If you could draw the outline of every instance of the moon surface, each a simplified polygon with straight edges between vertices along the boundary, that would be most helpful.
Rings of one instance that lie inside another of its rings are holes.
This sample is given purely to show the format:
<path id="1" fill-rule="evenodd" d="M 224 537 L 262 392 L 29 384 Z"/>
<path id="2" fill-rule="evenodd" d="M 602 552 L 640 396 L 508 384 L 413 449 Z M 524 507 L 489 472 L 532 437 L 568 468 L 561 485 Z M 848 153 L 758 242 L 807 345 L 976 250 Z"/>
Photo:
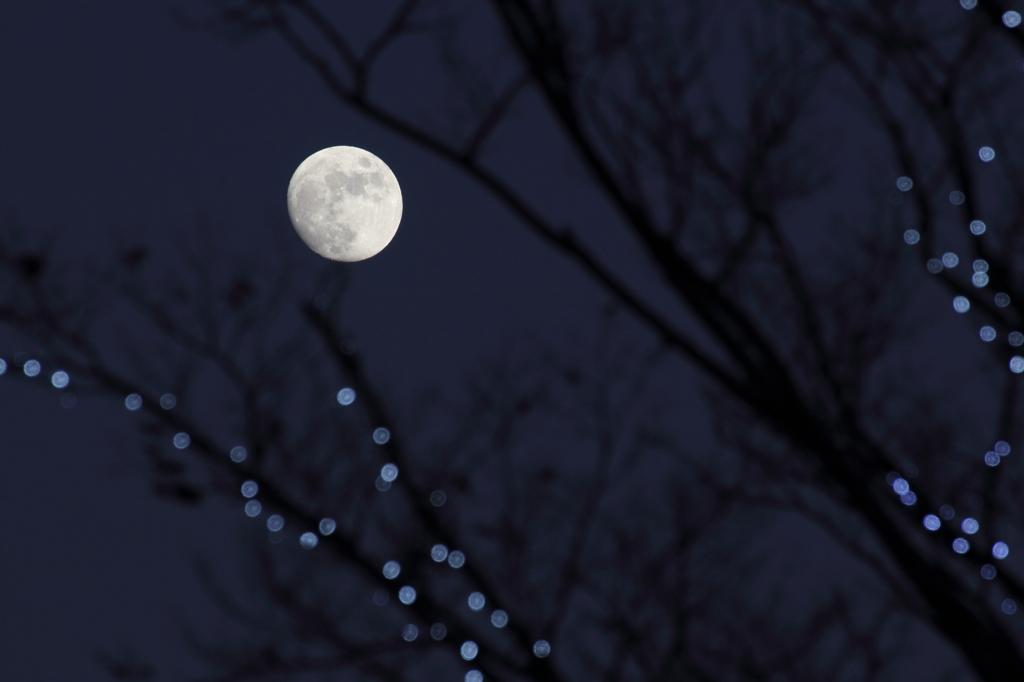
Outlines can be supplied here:
<path id="1" fill-rule="evenodd" d="M 318 151 L 304 160 L 294 172 L 287 190 L 287 208 L 293 227 L 306 245 L 321 256 L 335 261 L 352 262 L 368 259 L 383 250 L 395 236 L 402 216 L 403 203 L 398 181 L 391 169 L 374 154 L 359 148 L 347 146 L 335 146 Z"/>

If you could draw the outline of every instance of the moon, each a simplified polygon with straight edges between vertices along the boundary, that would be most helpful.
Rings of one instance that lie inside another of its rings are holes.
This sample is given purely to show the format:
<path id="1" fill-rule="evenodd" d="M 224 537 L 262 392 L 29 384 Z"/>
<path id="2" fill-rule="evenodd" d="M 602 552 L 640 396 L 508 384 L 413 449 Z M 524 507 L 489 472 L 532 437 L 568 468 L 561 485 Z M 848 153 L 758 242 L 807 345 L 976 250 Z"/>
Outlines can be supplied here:
<path id="1" fill-rule="evenodd" d="M 353 262 L 367 259 L 379 253 L 391 242 L 397 231 L 402 215 L 403 203 L 399 184 L 395 175 L 383 161 L 370 152 L 352 146 L 335 146 L 320 150 L 307 158 L 297 167 L 289 183 L 287 194 L 288 213 L 295 231 L 308 247 L 325 258 L 336 261 Z"/>

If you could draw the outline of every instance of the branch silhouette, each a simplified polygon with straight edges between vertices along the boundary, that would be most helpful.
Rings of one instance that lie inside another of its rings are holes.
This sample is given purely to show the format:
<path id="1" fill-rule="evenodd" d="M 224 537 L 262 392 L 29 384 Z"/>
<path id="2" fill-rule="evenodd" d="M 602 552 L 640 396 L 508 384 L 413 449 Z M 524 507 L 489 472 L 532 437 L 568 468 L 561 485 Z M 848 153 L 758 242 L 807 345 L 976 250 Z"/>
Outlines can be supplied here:
<path id="1" fill-rule="evenodd" d="M 563 355 L 531 341 L 525 360 L 511 351 L 470 380 L 462 407 L 444 402 L 413 410 L 377 386 L 335 311 L 345 283 L 320 277 L 321 300 L 298 294 L 282 268 L 219 277 L 198 254 L 155 296 L 140 251 L 128 249 L 105 281 L 127 277 L 115 292 L 159 338 L 130 370 L 118 367 L 85 324 L 68 325 L 65 310 L 86 310 L 40 252 L 5 249 L 0 258 L 9 283 L 0 323 L 28 337 L 90 391 L 142 398 L 142 437 L 156 491 L 193 503 L 211 494 L 235 498 L 243 482 L 256 484 L 259 502 L 291 528 L 318 529 L 324 517 L 336 524 L 310 553 L 286 554 L 253 537 L 254 585 L 267 610 L 256 614 L 203 568 L 211 593 L 250 635 L 237 647 L 193 636 L 218 680 L 268 679 L 319 671 L 386 680 L 453 674 L 470 665 L 489 680 L 650 679 L 881 679 L 896 673 L 900 631 L 919 627 L 955 650 L 966 680 L 1024 679 L 1016 605 L 1024 602 L 1024 584 L 1004 551 L 1021 535 L 1020 467 L 1004 447 L 1021 447 L 1017 376 L 1024 367 L 1021 305 L 1024 187 L 1012 144 L 1018 95 L 1006 83 L 1024 48 L 997 0 L 936 9 L 932 3 L 788 0 L 722 8 L 706 3 L 493 0 L 484 10 L 502 39 L 486 46 L 514 59 L 483 88 L 451 63 L 487 64 L 487 55 L 446 35 L 444 63 L 474 116 L 455 137 L 438 132 L 407 102 L 373 98 L 371 87 L 386 55 L 406 37 L 457 26 L 467 15 L 424 0 L 400 2 L 375 36 L 348 35 L 342 11 L 311 0 L 243 0 L 212 3 L 207 18 L 179 20 L 235 37 L 274 32 L 342 104 L 465 172 L 531 232 L 585 273 L 611 304 L 602 333 Z M 607 221 L 642 254 L 660 294 L 616 262 L 584 219 L 549 220 L 538 198 L 516 187 L 489 149 L 530 96 L 575 161 L 592 195 L 611 208 Z M 769 510 L 796 516 L 823 531 L 864 574 L 863 585 L 822 578 L 823 595 L 790 612 L 780 606 L 781 549 L 735 550 L 738 539 L 765 535 Z M 966 410 L 916 362 L 952 298 L 961 319 L 984 325 L 969 357 L 997 408 Z M 684 387 L 656 388 L 658 374 L 696 368 L 718 444 L 713 453 L 694 452 L 681 428 Z M 221 378 L 234 394 L 231 408 L 206 414 L 185 400 L 208 375 Z M 862 127 L 852 153 L 820 127 L 840 115 Z M 367 599 L 390 600 L 396 583 L 381 570 L 392 559 L 409 582 L 399 610 Z M 354 404 L 326 407 L 328 365 L 332 382 L 355 390 Z M 856 187 L 842 173 L 867 159 L 863 194 L 851 205 L 840 201 Z M 208 415 L 231 416 L 248 454 L 234 462 L 226 426 Z M 448 434 L 423 428 L 418 411 L 442 410 Z M 189 435 L 188 459 L 166 453 L 171 432 Z M 478 593 L 493 619 L 461 606 Z M 827 246 L 814 231 L 833 207 Z M 548 443 L 561 438 L 575 457 L 555 457 Z M 169 385 L 184 409 L 159 407 Z M 767 607 L 750 596 L 759 590 L 777 600 Z"/>

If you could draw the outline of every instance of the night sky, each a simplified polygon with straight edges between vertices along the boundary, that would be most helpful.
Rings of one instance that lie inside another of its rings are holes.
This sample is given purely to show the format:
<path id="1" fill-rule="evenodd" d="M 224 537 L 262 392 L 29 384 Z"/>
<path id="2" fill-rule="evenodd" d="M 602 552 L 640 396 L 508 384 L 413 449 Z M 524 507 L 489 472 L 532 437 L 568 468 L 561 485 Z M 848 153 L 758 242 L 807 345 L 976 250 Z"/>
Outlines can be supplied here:
<path id="1" fill-rule="evenodd" d="M 380 256 L 346 268 L 353 279 L 343 307 L 346 328 L 352 331 L 372 376 L 393 391 L 415 391 L 431 385 L 452 386 L 483 356 L 496 354 L 508 339 L 527 332 L 556 341 L 567 331 L 590 331 L 605 298 L 596 285 L 527 230 L 459 171 L 343 107 L 274 34 L 236 43 L 176 25 L 166 3 L 108 0 L 87 3 L 54 0 L 11 4 L 0 13 L 0 83 L 4 124 L 0 132 L 0 217 L 5 231 L 18 224 L 29 236 L 53 234 L 53 248 L 86 261 L 110 261 L 109 229 L 165 249 L 202 219 L 245 242 L 248 248 L 270 250 L 283 238 L 291 241 L 303 267 L 320 268 L 324 261 L 301 245 L 287 219 L 284 193 L 293 170 L 308 154 L 336 144 L 366 148 L 386 162 L 401 182 L 405 213 L 396 238 Z M 62 408 L 56 389 L 0 380 L 0 548 L 0 680 L 107 680 L 93 656 L 98 649 L 118 653 L 131 643 L 167 677 L 196 671 L 176 633 L 176 619 L 217 623 L 221 616 L 193 576 L 192 560 L 201 555 L 229 568 L 241 557 L 235 551 L 240 509 L 218 499 L 190 509 L 153 498 L 143 470 L 133 465 L 134 431 L 124 406 L 111 400 L 82 398 L 73 409 Z M 589 193 L 580 171 L 529 98 L 506 136 L 497 137 L 492 159 L 554 221 L 569 220 L 640 290 L 665 306 L 669 296 L 656 288 L 642 257 L 616 236 L 614 220 L 602 198 Z M 397 58 L 383 61 L 379 78 L 384 99 L 414 110 L 443 87 L 431 72 L 403 72 L 402 47 Z M 782 536 L 795 544 L 820 543 L 819 557 L 831 556 L 827 542 L 806 529 Z M 0 348 L 2 358 L 31 348 Z M 696 402 L 684 410 L 696 415 L 702 407 Z M 828 237 L 814 230 L 807 243 Z M 864 172 L 852 163 L 843 172 Z"/>
<path id="2" fill-rule="evenodd" d="M 354 266 L 344 316 L 375 376 L 394 387 L 418 388 L 459 375 L 476 356 L 493 351 L 511 332 L 560 330 L 586 323 L 586 313 L 601 301 L 593 286 L 495 207 L 494 203 L 453 169 L 350 113 L 270 34 L 238 45 L 175 25 L 165 3 L 106 0 L 94 3 L 59 2 L 17 3 L 4 9 L 0 23 L 0 92 L 4 92 L 4 125 L 0 137 L 0 204 L 8 226 L 17 223 L 30 235 L 53 234 L 57 250 L 77 251 L 81 258 L 109 262 L 108 229 L 166 246 L 203 213 L 270 249 L 277 231 L 301 247 L 285 215 L 285 187 L 295 167 L 308 155 L 326 146 L 349 145 L 370 149 L 390 166 L 403 186 L 404 216 L 397 237 L 381 256 Z M 218 615 L 192 576 L 191 561 L 197 554 L 230 561 L 237 511 L 215 502 L 190 510 L 152 498 L 143 475 L 132 468 L 132 433 L 124 407 L 109 401 L 83 399 L 72 409 L 63 409 L 53 388 L 28 389 L 0 381 L 0 428 L 5 475 L 0 480 L 3 558 L 0 587 L 0 678 L 21 680 L 106 679 L 92 659 L 94 649 L 119 651 L 122 644 L 135 642 L 141 655 L 186 670 L 172 617 L 215 619 Z M 568 170 L 558 187 L 539 187 L 552 206 L 573 192 Z M 428 88 L 420 73 L 408 84 L 389 72 L 388 88 Z M 529 155 L 516 159 L 528 184 L 532 175 Z M 305 263 L 317 269 L 323 261 L 306 250 Z"/>

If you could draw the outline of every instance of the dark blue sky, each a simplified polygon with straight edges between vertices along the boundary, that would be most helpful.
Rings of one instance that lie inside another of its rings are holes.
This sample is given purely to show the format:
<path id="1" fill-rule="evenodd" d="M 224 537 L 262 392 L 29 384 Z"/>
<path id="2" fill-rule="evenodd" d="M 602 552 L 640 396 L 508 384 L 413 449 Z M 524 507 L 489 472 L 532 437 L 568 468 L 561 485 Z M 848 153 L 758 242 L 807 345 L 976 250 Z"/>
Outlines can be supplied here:
<path id="1" fill-rule="evenodd" d="M 307 155 L 330 145 L 352 145 L 370 150 L 391 166 L 402 186 L 405 213 L 397 237 L 381 255 L 351 267 L 352 285 L 343 312 L 373 375 L 395 391 L 453 382 L 481 355 L 496 353 L 508 335 L 527 330 L 556 339 L 564 329 L 586 329 L 603 298 L 586 277 L 528 232 L 458 171 L 349 111 L 271 34 L 237 45 L 173 25 L 165 3 L 109 0 L 86 3 L 57 0 L 17 4 L 0 12 L 0 87 L 5 125 L 0 130 L 0 216 L 12 216 L 30 234 L 54 234 L 58 250 L 104 263 L 108 228 L 166 247 L 194 226 L 201 211 L 254 248 L 272 249 L 281 235 L 295 244 L 303 267 L 320 268 L 324 261 L 302 247 L 285 214 L 285 188 L 293 170 Z M 91 658 L 93 650 L 135 642 L 141 654 L 173 672 L 188 670 L 171 617 L 217 620 L 218 614 L 192 576 L 191 557 L 207 554 L 230 568 L 240 515 L 238 506 L 215 502 L 190 510 L 153 499 L 145 476 L 128 468 L 135 454 L 129 415 L 119 403 L 83 399 L 70 411 L 59 406 L 57 390 L 0 381 L 0 456 L 5 466 L 0 482 L 0 680 L 105 680 Z M 656 291 L 641 258 L 612 236 L 613 220 L 599 197 L 588 194 L 571 162 L 530 101 L 514 122 L 515 136 L 498 136 L 494 158 L 552 220 L 568 219 L 645 292 Z M 398 58 L 381 62 L 381 94 L 411 112 L 444 92 L 432 73 L 403 71 L 416 62 Z M 801 246 L 832 239 L 817 229 Z M 10 358 L 22 347 L 0 348 L 0 357 Z M 850 162 L 842 170 L 855 175 L 865 169 Z"/>
<path id="2" fill-rule="evenodd" d="M 380 256 L 355 266 L 345 316 L 373 372 L 393 387 L 417 387 L 450 379 L 481 353 L 492 352 L 511 331 L 565 329 L 600 301 L 591 285 L 518 225 L 454 170 L 343 109 L 271 34 L 237 46 L 174 26 L 163 3 L 108 0 L 84 4 L 65 0 L 8 5 L 0 18 L 0 89 L 5 100 L 0 145 L 0 209 L 31 235 L 53 234 L 57 249 L 97 263 L 108 261 L 105 236 L 109 227 L 166 246 L 194 225 L 198 211 L 231 223 L 250 244 L 271 246 L 275 230 L 298 243 L 285 215 L 286 184 L 297 163 L 319 148 L 343 144 L 367 148 L 387 162 L 401 182 L 406 210 L 396 239 Z M 105 679 L 91 659 L 92 651 L 136 641 L 142 654 L 165 666 L 183 651 L 170 617 L 215 618 L 216 613 L 193 578 L 190 561 L 198 553 L 229 560 L 239 514 L 216 502 L 191 510 L 153 499 L 143 474 L 123 471 L 135 448 L 124 408 L 109 401 L 82 400 L 70 411 L 59 406 L 57 391 L 41 386 L 34 390 L 0 381 L 0 437 L 5 474 L 0 479 L 0 540 L 4 549 L 0 599 L 0 678 L 14 680 Z M 511 167 L 551 207 L 565 199 L 571 182 L 545 187 L 525 149 Z M 405 85 L 392 69 L 386 86 L 389 92 L 430 90 L 419 73 Z M 318 268 L 323 262 L 309 251 L 304 262 Z M 9 358 L 21 348 L 2 348 L 0 355 Z"/>
<path id="3" fill-rule="evenodd" d="M 75 242 L 88 248 L 109 225 L 169 240 L 202 211 L 242 227 L 247 238 L 270 239 L 272 230 L 290 230 L 284 211 L 283 189 L 296 165 L 313 151 L 340 143 L 367 148 L 386 161 L 401 181 L 406 208 L 401 231 L 385 254 L 358 267 L 347 314 L 374 347 L 403 358 L 402 374 L 416 370 L 459 344 L 466 328 L 494 339 L 519 326 L 518 315 L 549 325 L 572 311 L 585 287 L 582 277 L 567 277 L 548 249 L 494 209 L 496 205 L 455 170 L 348 111 L 328 94 L 322 84 L 271 34 L 234 47 L 203 33 L 187 33 L 172 24 L 164 7 L 114 0 L 105 0 L 86 9 L 70 3 L 47 3 L 17 10 L 4 24 L 2 86 L 10 95 L 5 116 L 2 204 L 32 230 L 60 227 L 61 243 Z M 566 172 L 556 188 L 531 164 L 528 148 L 510 166 L 552 208 L 573 189 Z M 417 330 L 414 352 L 386 329 L 389 320 Z M 402 93 L 401 70 L 384 66 L 380 90 Z M 407 108 L 415 109 L 424 74 L 409 76 Z M 539 148 L 546 144 L 544 130 L 535 134 Z M 478 286 L 483 279 L 505 285 Z"/>

